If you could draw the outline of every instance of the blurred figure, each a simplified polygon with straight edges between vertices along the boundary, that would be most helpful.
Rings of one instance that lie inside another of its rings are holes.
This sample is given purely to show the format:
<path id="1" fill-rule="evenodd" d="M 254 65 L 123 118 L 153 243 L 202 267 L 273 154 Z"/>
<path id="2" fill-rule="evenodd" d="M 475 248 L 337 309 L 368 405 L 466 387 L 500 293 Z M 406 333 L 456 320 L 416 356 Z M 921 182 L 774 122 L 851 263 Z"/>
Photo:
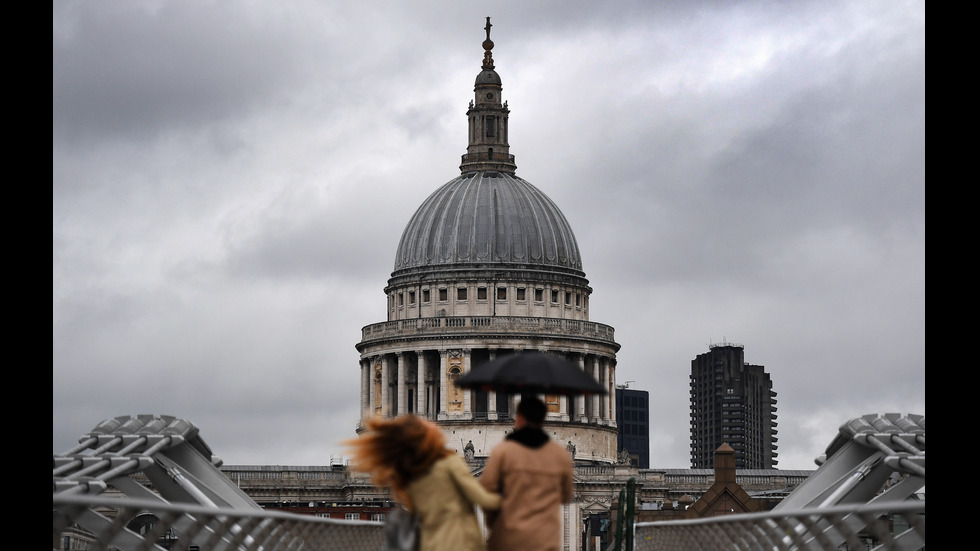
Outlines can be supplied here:
<path id="1" fill-rule="evenodd" d="M 375 485 L 390 488 L 395 500 L 418 515 L 421 528 L 420 551 L 484 551 L 487 547 L 476 516 L 475 505 L 487 511 L 498 509 L 501 502 L 500 495 L 485 490 L 472 475 L 469 468 L 460 456 L 446 446 L 445 436 L 434 423 L 415 415 L 404 415 L 388 419 L 374 418 L 367 422 L 367 431 L 358 438 L 343 441 L 351 450 L 351 469 L 370 474 Z"/>
<path id="2" fill-rule="evenodd" d="M 566 448 L 550 439 L 541 427 L 546 413 L 546 405 L 535 396 L 523 396 L 516 410 L 515 430 L 492 450 L 479 481 L 489 491 L 502 493 L 500 512 L 487 512 L 486 518 L 490 532 L 488 546 L 489 551 L 559 551 L 561 542 L 561 504 L 570 502 L 574 496 L 573 464 L 571 456 Z"/>

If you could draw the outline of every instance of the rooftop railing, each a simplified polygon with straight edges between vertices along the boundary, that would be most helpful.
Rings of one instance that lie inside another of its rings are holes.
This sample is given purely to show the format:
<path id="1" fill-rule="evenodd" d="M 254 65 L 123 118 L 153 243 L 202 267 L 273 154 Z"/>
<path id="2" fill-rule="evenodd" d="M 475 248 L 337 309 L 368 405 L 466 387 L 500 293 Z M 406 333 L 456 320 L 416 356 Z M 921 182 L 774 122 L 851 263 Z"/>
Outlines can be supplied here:
<path id="1" fill-rule="evenodd" d="M 437 327 L 440 336 L 475 334 L 486 335 L 495 333 L 525 335 L 549 335 L 561 338 L 587 338 L 614 344 L 614 330 L 611 326 L 594 322 L 570 319 L 512 316 L 460 316 L 454 317 L 417 318 L 376 323 L 366 326 L 362 329 L 362 342 L 425 335 Z"/>

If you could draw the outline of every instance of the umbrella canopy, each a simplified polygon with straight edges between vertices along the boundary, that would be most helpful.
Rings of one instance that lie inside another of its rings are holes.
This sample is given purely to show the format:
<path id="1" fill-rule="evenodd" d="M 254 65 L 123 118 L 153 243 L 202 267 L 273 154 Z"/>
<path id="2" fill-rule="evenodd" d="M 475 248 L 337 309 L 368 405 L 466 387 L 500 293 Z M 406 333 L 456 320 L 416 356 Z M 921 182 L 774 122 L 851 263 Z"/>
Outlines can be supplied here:
<path id="1" fill-rule="evenodd" d="M 588 374 L 576 364 L 551 354 L 536 352 L 526 352 L 501 356 L 475 367 L 456 381 L 457 387 L 489 391 L 504 392 L 510 394 L 525 394 L 534 393 L 571 395 L 588 394 L 608 394 L 607 390 L 592 376 Z"/>

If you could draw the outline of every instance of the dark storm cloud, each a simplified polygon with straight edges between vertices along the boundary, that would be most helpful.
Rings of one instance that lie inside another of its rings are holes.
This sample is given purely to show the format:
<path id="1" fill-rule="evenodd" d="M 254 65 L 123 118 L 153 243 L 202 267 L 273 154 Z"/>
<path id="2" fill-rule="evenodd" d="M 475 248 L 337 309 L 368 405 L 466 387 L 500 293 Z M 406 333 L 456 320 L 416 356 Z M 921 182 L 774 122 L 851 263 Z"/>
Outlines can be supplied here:
<path id="1" fill-rule="evenodd" d="M 53 37 L 53 115 L 56 140 L 83 141 L 110 139 L 129 141 L 150 139 L 166 130 L 198 125 L 204 120 L 225 119 L 264 100 L 274 90 L 288 85 L 296 78 L 294 54 L 275 29 L 273 19 L 249 17 L 245 10 L 216 11 L 198 3 L 168 2 L 158 4 L 109 2 L 84 7 L 75 3 L 54 4 L 55 30 Z"/>
<path id="2" fill-rule="evenodd" d="M 349 284 L 390 271 L 394 256 L 391 244 L 397 236 L 376 226 L 362 223 L 358 212 L 326 210 L 296 220 L 291 218 L 267 221 L 266 225 L 257 226 L 255 234 L 244 242 L 236 245 L 229 251 L 228 266 L 231 278 L 256 276 L 280 281 L 294 277 L 322 279 L 327 278 L 348 279 Z"/>

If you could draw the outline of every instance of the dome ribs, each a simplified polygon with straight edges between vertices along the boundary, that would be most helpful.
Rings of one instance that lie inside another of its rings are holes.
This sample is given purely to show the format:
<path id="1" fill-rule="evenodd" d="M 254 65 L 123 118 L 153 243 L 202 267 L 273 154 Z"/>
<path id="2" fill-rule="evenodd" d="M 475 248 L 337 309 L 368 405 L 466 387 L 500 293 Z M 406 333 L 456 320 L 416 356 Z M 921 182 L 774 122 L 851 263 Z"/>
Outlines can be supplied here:
<path id="1" fill-rule="evenodd" d="M 423 269 L 427 266 L 474 265 L 509 265 L 523 269 L 536 266 L 567 269 L 578 272 L 582 265 L 575 237 L 570 226 L 559 208 L 546 194 L 525 180 L 514 175 L 495 170 L 464 174 L 446 183 L 430 195 L 413 215 L 402 234 L 395 260 L 395 272 Z"/>

